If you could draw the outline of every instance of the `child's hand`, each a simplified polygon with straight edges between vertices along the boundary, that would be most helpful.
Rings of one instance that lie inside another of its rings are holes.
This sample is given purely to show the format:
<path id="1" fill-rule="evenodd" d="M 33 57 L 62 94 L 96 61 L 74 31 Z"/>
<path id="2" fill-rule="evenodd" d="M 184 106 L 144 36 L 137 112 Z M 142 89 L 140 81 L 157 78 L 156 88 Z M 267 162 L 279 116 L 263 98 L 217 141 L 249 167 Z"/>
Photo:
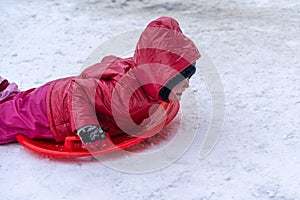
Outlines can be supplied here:
<path id="1" fill-rule="evenodd" d="M 83 144 L 83 147 L 89 150 L 99 150 L 108 146 L 111 146 L 112 144 L 111 140 L 108 134 L 104 132 L 102 128 L 99 126 L 93 125 L 89 125 L 79 129 L 77 133 L 81 140 Z"/>

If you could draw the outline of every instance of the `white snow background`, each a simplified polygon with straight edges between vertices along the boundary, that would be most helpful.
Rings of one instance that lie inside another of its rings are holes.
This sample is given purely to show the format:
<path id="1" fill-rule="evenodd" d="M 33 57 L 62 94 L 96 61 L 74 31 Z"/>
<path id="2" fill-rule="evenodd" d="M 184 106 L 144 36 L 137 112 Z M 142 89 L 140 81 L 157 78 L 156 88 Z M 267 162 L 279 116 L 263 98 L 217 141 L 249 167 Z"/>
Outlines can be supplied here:
<path id="1" fill-rule="evenodd" d="M 18 84 L 23 90 L 39 86 L 48 81 L 58 78 L 77 74 L 88 55 L 99 45 L 114 35 L 126 31 L 143 28 L 152 20 L 163 15 L 175 17 L 179 22 L 184 32 L 203 48 L 213 61 L 223 82 L 226 98 L 226 116 L 221 138 L 211 153 L 205 159 L 200 159 L 198 146 L 194 145 L 178 160 L 170 166 L 151 173 L 135 174 L 116 171 L 104 166 L 94 159 L 72 160 L 54 160 L 47 157 L 35 154 L 16 144 L 0 145 L 0 200 L 49 200 L 56 199 L 88 200 L 105 199 L 109 200 L 130 199 L 138 199 L 173 200 L 177 199 L 198 200 L 256 199 L 289 200 L 300 199 L 300 119 L 300 64 L 300 4 L 298 0 L 273 0 L 177 1 L 139 1 L 135 0 L 127 1 L 68 0 L 34 1 L 0 0 L 0 75 Z M 210 119 L 209 98 L 206 90 L 201 91 L 203 81 L 199 78 L 192 81 L 198 88 L 202 126 L 207 126 Z M 207 127 L 201 127 L 198 134 L 202 134 Z"/>

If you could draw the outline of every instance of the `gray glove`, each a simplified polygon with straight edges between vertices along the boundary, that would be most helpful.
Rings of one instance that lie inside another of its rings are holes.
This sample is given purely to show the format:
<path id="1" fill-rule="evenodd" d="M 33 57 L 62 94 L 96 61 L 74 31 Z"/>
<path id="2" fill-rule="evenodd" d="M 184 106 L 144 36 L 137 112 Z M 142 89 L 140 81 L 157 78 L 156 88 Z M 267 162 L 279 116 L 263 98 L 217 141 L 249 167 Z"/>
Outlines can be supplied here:
<path id="1" fill-rule="evenodd" d="M 92 144 L 95 144 L 102 140 L 106 140 L 107 139 L 107 135 L 100 126 L 94 125 L 89 125 L 84 127 L 83 127 L 78 130 L 77 133 L 81 140 L 84 144 L 85 145 L 90 145 L 95 146 Z"/>

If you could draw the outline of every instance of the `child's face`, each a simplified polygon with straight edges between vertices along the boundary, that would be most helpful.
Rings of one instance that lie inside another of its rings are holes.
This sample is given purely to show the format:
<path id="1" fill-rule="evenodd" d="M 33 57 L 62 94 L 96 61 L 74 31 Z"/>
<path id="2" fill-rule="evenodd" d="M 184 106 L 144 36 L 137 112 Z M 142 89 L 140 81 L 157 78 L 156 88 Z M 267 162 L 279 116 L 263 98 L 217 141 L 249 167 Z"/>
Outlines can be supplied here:
<path id="1" fill-rule="evenodd" d="M 169 96 L 169 100 L 171 101 L 175 101 L 176 102 L 181 100 L 181 97 L 183 93 L 189 86 L 189 79 L 187 78 L 185 79 L 174 87 L 171 92 Z"/>

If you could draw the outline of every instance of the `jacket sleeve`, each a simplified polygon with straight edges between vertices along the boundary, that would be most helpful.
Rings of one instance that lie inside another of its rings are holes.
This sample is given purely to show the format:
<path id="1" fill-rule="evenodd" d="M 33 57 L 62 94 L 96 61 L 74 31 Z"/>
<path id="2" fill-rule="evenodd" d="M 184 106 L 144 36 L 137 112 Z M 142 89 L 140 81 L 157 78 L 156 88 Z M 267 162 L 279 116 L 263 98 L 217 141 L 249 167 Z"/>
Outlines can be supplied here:
<path id="1" fill-rule="evenodd" d="M 97 88 L 98 83 L 96 79 L 79 79 L 77 78 L 73 80 L 72 84 L 72 88 L 71 105 L 71 125 L 72 131 L 76 131 L 81 128 L 88 125 L 99 125 L 96 114 L 95 107 L 95 91 Z"/>
<path id="2" fill-rule="evenodd" d="M 110 98 L 110 92 L 112 89 L 113 85 L 111 82 L 115 80 L 116 76 L 120 76 L 124 73 L 124 69 L 122 68 L 122 64 L 119 63 L 121 59 L 113 56 L 109 56 L 104 58 L 101 62 L 91 66 L 86 69 L 78 76 L 73 80 L 72 85 L 71 114 L 71 123 L 72 131 L 76 131 L 81 128 L 85 126 L 92 125 L 96 125 L 100 126 L 98 120 L 97 115 L 103 111 L 104 115 L 107 109 L 104 104 L 106 98 Z M 97 107 L 98 110 L 94 109 Z"/>

